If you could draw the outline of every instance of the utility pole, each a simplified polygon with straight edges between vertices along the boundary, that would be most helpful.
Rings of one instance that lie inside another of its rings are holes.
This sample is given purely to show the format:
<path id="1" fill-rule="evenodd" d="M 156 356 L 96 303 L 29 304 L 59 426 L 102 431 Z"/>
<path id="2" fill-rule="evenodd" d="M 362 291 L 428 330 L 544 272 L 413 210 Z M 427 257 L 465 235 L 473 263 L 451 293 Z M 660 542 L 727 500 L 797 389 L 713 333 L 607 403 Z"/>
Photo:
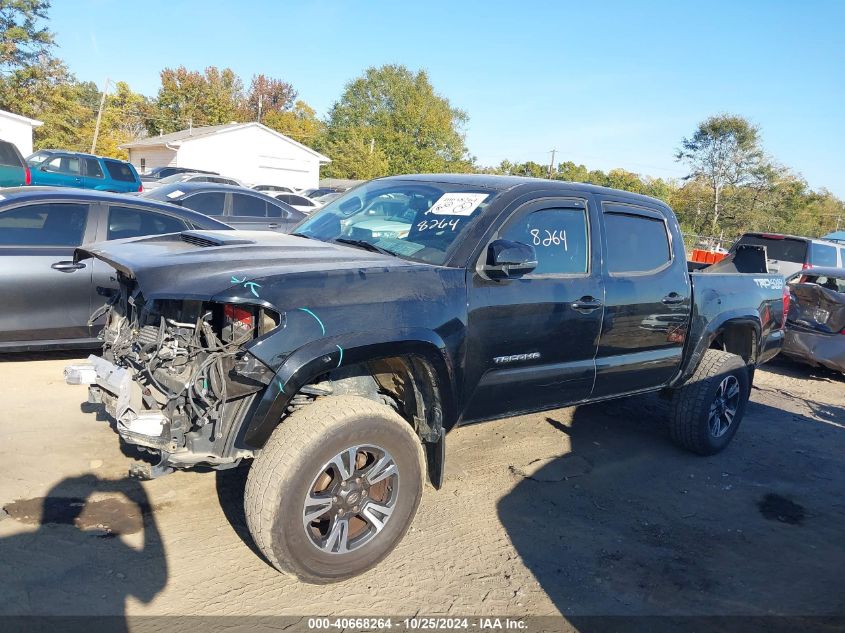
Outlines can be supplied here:
<path id="1" fill-rule="evenodd" d="M 104 108 L 106 96 L 110 79 L 107 77 L 105 81 L 102 95 L 96 120 L 95 129 L 91 149 L 91 153 L 94 155 L 98 138 L 102 114 Z"/>
<path id="2" fill-rule="evenodd" d="M 556 151 L 556 149 L 552 149 L 554 150 L 551 150 L 551 159 L 549 164 L 548 175 L 548 179 L 552 180 L 552 175 L 555 155 Z"/>
<path id="3" fill-rule="evenodd" d="M 263 99 L 263 95 L 259 93 L 258 100 L 258 118 L 257 122 L 261 122 L 262 111 Z"/>
<path id="4" fill-rule="evenodd" d="M 375 141 L 374 138 L 371 138 L 369 148 L 369 154 L 372 155 L 374 150 Z"/>

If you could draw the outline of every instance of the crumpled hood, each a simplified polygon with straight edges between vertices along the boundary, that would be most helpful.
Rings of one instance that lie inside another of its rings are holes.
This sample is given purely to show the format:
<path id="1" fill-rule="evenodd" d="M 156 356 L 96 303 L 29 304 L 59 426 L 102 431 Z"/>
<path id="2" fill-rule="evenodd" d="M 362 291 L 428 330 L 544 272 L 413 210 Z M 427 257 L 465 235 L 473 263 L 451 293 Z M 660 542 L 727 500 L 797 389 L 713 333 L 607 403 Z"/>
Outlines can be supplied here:
<path id="1" fill-rule="evenodd" d="M 243 286 L 251 281 L 281 275 L 320 272 L 421 267 L 425 265 L 348 246 L 265 231 L 187 231 L 180 233 L 97 243 L 76 249 L 74 260 L 78 261 L 93 257 L 98 258 L 139 283 L 145 298 L 177 297 L 188 299 L 208 299 L 235 286 Z M 256 296 L 257 288 L 247 285 L 246 289 Z"/>

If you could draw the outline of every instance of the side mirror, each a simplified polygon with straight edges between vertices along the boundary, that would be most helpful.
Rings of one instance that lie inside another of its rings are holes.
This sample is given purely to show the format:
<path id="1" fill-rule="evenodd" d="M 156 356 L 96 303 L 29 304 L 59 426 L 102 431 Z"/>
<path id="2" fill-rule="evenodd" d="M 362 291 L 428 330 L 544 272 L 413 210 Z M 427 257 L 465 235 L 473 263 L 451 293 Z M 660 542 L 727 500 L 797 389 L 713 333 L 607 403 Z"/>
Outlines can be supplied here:
<path id="1" fill-rule="evenodd" d="M 47 172 L 50 171 L 47 164 L 42 164 L 38 169 L 43 172 Z"/>
<path id="2" fill-rule="evenodd" d="M 518 242 L 500 239 L 493 242 L 488 246 L 487 262 L 483 268 L 483 272 L 492 279 L 499 279 L 518 278 L 533 271 L 538 264 L 535 250 L 533 246 Z"/>

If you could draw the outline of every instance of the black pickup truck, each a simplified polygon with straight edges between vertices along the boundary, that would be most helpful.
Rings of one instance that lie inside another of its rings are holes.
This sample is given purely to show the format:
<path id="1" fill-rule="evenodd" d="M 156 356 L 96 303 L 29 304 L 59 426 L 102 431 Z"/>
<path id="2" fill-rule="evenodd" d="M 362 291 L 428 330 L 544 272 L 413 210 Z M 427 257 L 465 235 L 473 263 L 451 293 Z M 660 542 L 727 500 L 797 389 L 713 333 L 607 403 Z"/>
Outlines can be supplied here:
<path id="1" fill-rule="evenodd" d="M 443 477 L 446 432 L 457 425 L 659 390 L 672 400 L 671 438 L 700 455 L 717 453 L 731 441 L 743 415 L 755 367 L 773 357 L 783 344 L 784 278 L 762 273 L 742 274 L 728 262 L 701 273 L 688 274 L 680 230 L 672 210 L 658 200 L 595 186 L 520 178 L 460 175 L 422 175 L 378 179 L 348 192 L 297 227 L 295 234 L 194 231 L 106 243 L 77 250 L 76 260 L 97 257 L 116 269 L 115 289 L 101 291 L 108 296 L 103 355 L 65 370 L 68 383 L 89 385 L 89 401 L 104 403 L 123 439 L 152 453 L 158 463 L 142 475 L 151 476 L 198 465 L 222 469 L 253 458 L 244 493 L 248 525 L 258 546 L 273 566 L 311 582 L 333 582 L 360 573 L 385 557 L 407 531 L 422 495 L 425 473 L 436 488 Z"/>

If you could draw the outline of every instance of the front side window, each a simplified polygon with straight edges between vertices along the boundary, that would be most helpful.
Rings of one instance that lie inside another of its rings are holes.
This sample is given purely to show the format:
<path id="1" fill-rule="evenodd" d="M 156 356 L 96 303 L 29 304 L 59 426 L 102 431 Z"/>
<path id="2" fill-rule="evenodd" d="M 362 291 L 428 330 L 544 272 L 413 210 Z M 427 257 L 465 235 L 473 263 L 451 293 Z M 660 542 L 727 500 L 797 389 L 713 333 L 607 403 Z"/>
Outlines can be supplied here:
<path id="1" fill-rule="evenodd" d="M 87 221 L 88 205 L 76 203 L 40 203 L 0 212 L 0 245 L 31 246 L 79 246 L 82 242 Z"/>
<path id="2" fill-rule="evenodd" d="M 79 175 L 81 174 L 81 162 L 78 157 L 68 156 L 56 156 L 46 161 L 45 164 L 46 171 Z"/>
<path id="3" fill-rule="evenodd" d="M 665 223 L 661 219 L 623 212 L 604 212 L 604 221 L 607 243 L 607 264 L 609 273 L 637 273 L 653 271 L 671 262 L 670 246 Z"/>
<path id="4" fill-rule="evenodd" d="M 833 246 L 816 243 L 812 243 L 811 249 L 811 265 L 819 267 L 837 267 L 837 249 Z"/>
<path id="5" fill-rule="evenodd" d="M 186 198 L 182 201 L 181 206 L 198 212 L 208 216 L 220 216 L 224 215 L 225 199 L 225 194 L 221 192 L 210 192 L 208 193 L 202 193 L 193 195 Z"/>
<path id="6" fill-rule="evenodd" d="M 145 210 L 129 207 L 109 206 L 107 240 L 120 239 L 140 236 L 179 232 L 186 230 L 188 226 L 183 221 L 173 217 Z"/>
<path id="7" fill-rule="evenodd" d="M 297 234 L 324 241 L 351 240 L 367 242 L 403 258 L 443 265 L 459 235 L 475 222 L 494 199 L 498 192 L 467 185 L 434 182 L 428 183 L 409 181 L 373 181 L 355 188 L 318 210 L 296 229 Z"/>
<path id="8" fill-rule="evenodd" d="M 236 216 L 259 217 L 267 217 L 267 206 L 265 201 L 259 198 L 253 196 L 238 194 L 232 195 L 232 208 L 231 215 Z"/>
<path id="9" fill-rule="evenodd" d="M 532 245 L 535 249 L 538 265 L 531 275 L 552 274 L 585 274 L 588 270 L 589 247 L 586 209 L 574 208 L 553 208 L 536 211 L 523 215 L 513 222 L 500 234 L 500 238 Z"/>

